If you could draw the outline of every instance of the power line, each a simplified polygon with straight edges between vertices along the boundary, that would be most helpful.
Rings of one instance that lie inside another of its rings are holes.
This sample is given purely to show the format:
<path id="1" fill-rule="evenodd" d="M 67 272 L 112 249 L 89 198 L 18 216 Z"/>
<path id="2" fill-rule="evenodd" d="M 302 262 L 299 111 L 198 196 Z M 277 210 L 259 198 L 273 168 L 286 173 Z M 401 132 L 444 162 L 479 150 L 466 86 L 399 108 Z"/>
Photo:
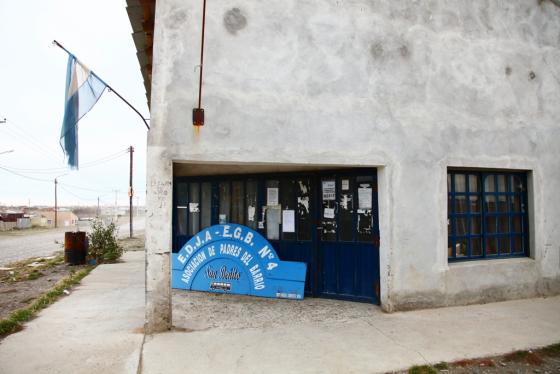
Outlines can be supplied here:
<path id="1" fill-rule="evenodd" d="M 19 173 L 20 172 L 13 171 L 0 165 L 0 169 L 20 177 L 36 181 L 52 183 L 54 181 L 51 179 L 44 179 L 33 177 Z M 58 182 L 59 185 L 64 185 L 68 187 L 95 192 L 103 192 L 106 194 L 113 191 L 114 190 L 99 190 L 83 187 L 71 185 L 64 183 Z"/>
<path id="2" fill-rule="evenodd" d="M 120 151 L 103 157 L 102 158 L 84 163 L 80 168 L 86 168 L 98 166 L 117 159 L 122 157 L 128 153 L 125 149 Z M 34 168 L 21 168 L 7 167 L 14 171 L 18 171 L 33 174 L 53 174 L 68 170 L 66 167 L 54 168 L 44 168 L 40 169 Z"/>

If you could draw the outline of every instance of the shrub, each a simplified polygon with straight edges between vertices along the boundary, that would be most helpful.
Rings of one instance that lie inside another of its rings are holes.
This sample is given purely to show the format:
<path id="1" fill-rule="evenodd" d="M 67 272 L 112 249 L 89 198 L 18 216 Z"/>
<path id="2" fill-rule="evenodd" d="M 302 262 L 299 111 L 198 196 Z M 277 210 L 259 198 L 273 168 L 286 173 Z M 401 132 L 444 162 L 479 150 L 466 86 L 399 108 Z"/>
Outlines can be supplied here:
<path id="1" fill-rule="evenodd" d="M 106 225 L 100 220 L 95 220 L 92 225 L 91 232 L 88 236 L 89 238 L 89 254 L 91 258 L 96 260 L 98 263 L 115 261 L 121 257 L 123 252 L 123 248 L 117 244 L 117 228 L 114 223 Z"/>

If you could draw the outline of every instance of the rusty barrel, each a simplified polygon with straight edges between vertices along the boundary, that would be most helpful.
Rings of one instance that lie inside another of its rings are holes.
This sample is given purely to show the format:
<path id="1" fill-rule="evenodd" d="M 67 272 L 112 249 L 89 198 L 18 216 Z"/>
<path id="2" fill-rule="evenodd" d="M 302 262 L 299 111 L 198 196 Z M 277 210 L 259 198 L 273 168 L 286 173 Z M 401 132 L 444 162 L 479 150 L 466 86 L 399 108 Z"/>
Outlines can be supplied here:
<path id="1" fill-rule="evenodd" d="M 86 261 L 88 242 L 86 232 L 65 232 L 64 251 L 64 257 L 65 263 L 72 265 L 81 265 L 86 263 Z"/>

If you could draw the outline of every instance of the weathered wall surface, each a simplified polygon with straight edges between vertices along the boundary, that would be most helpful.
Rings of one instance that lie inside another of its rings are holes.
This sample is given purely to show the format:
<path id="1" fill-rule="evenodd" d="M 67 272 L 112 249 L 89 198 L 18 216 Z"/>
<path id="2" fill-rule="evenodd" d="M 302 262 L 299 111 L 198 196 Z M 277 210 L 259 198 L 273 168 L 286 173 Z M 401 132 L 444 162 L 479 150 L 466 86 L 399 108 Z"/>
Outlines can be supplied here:
<path id="1" fill-rule="evenodd" d="M 382 303 L 387 310 L 494 300 L 558 291 L 560 268 L 560 100 L 560 9 L 549 2 L 536 0 L 490 1 L 285 0 L 280 2 L 215 0 L 208 2 L 203 97 L 207 123 L 197 134 L 191 124 L 191 111 L 197 102 L 202 2 L 157 0 L 152 101 L 152 128 L 149 139 L 150 179 L 162 178 L 159 166 L 174 161 L 202 162 L 361 165 L 379 166 L 380 170 Z M 452 166 L 531 169 L 532 258 L 451 264 L 447 263 L 446 167 Z M 160 209 L 149 186 L 150 208 L 160 221 L 147 224 L 152 236 L 170 236 L 171 205 Z"/>

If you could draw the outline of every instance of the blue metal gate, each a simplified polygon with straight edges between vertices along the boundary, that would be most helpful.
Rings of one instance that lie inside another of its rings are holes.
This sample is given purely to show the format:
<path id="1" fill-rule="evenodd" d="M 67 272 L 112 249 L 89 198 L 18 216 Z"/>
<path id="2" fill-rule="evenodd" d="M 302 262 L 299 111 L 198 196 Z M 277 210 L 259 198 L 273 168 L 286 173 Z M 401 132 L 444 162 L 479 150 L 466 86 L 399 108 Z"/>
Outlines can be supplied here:
<path id="1" fill-rule="evenodd" d="M 201 230 L 214 224 L 235 223 L 247 226 L 266 237 L 282 260 L 307 262 L 306 295 L 379 303 L 379 234 L 376 169 L 352 169 L 347 171 L 323 172 L 318 173 L 198 177 L 177 177 L 174 181 L 173 252 L 177 252 L 191 237 Z"/>

